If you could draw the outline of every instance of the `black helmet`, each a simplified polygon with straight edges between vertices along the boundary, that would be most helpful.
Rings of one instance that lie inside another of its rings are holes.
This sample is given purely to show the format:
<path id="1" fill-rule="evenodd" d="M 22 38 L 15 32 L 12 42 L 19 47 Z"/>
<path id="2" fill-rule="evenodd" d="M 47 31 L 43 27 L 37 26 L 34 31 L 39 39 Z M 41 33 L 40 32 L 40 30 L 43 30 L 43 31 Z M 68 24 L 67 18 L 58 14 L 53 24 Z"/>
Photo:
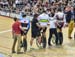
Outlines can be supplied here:
<path id="1" fill-rule="evenodd" d="M 23 14 L 22 17 L 26 17 L 26 14 Z"/>

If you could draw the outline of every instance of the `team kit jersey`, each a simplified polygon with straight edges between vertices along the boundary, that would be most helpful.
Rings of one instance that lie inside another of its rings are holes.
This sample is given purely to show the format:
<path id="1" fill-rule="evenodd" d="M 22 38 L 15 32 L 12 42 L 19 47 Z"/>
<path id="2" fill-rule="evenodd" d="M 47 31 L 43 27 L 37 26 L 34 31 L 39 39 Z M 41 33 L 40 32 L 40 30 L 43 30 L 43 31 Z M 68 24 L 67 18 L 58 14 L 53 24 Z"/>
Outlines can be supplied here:
<path id="1" fill-rule="evenodd" d="M 19 17 L 21 24 L 22 29 L 23 28 L 27 28 L 23 31 L 21 29 L 21 35 L 26 35 L 28 32 L 30 28 L 30 19 L 26 17 L 24 19 L 21 15 L 20 18 Z"/>
<path id="2" fill-rule="evenodd" d="M 48 21 L 49 23 L 49 18 L 48 14 L 44 13 L 38 16 L 38 20 L 41 26 L 43 26 L 47 27 Z"/>
<path id="3" fill-rule="evenodd" d="M 65 15 L 63 12 L 59 12 L 55 14 L 54 18 L 57 19 L 58 22 L 66 22 Z"/>
<path id="4" fill-rule="evenodd" d="M 23 18 L 21 15 L 20 18 L 19 18 L 22 25 L 22 27 L 26 27 L 28 30 L 30 27 L 30 19 L 27 17 Z"/>
<path id="5" fill-rule="evenodd" d="M 62 12 L 58 12 L 54 14 L 56 15 L 54 17 L 57 21 L 57 22 L 60 26 L 60 28 L 64 26 L 66 23 L 65 14 Z M 58 24 L 57 26 L 59 27 Z"/>

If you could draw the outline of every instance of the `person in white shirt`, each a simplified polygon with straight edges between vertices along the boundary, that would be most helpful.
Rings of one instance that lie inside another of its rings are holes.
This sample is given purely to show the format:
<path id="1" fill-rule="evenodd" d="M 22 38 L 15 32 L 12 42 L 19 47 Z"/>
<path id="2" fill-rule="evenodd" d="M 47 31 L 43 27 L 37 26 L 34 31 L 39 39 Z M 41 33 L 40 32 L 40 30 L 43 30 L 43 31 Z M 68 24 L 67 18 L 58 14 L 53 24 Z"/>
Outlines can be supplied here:
<path id="1" fill-rule="evenodd" d="M 48 45 L 49 47 L 52 46 L 51 41 L 52 36 L 54 33 L 56 40 L 55 41 L 57 46 L 58 42 L 58 38 L 57 29 L 56 22 L 57 22 L 55 18 L 54 17 L 54 13 L 52 13 L 50 19 L 49 18 L 49 23 L 50 27 L 49 32 Z"/>

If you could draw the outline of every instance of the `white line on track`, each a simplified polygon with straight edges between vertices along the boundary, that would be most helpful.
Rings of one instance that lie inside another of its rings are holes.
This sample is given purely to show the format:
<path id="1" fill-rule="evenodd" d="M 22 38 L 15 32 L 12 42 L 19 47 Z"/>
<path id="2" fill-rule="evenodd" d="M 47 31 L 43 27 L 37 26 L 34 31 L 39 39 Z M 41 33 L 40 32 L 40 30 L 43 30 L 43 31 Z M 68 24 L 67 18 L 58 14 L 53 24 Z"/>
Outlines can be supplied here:
<path id="1" fill-rule="evenodd" d="M 10 29 L 8 30 L 0 31 L 0 34 L 4 33 L 9 32 L 12 30 Z"/>

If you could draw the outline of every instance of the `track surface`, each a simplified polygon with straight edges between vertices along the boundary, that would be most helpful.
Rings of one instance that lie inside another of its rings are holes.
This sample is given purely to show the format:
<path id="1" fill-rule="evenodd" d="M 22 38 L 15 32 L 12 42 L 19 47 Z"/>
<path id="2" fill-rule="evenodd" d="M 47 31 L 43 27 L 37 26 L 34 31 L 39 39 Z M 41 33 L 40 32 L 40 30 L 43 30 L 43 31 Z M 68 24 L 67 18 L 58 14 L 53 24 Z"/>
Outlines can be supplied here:
<path id="1" fill-rule="evenodd" d="M 47 45 L 47 47 L 44 51 L 44 49 L 38 49 L 38 48 L 35 43 L 35 42 L 34 40 L 33 48 L 35 48 L 35 50 L 31 51 L 29 51 L 30 50 L 29 46 L 30 48 L 30 44 L 29 44 L 31 37 L 31 29 L 28 33 L 28 39 L 27 37 L 28 45 L 28 51 L 26 53 L 24 54 L 11 54 L 11 49 L 13 41 L 11 33 L 11 26 L 13 22 L 14 21 L 10 18 L 0 16 L 0 56 L 2 57 L 1 55 L 3 54 L 7 56 L 3 56 L 5 57 L 9 56 L 10 57 L 22 57 L 20 56 L 25 57 L 51 57 L 49 56 L 54 57 L 75 57 L 75 41 L 73 39 L 71 40 L 70 41 L 67 37 L 68 32 L 68 28 L 63 28 L 64 37 L 64 41 L 62 46 L 61 47 L 57 47 L 54 45 L 50 48 L 49 49 Z M 48 29 L 46 35 L 47 33 L 47 40 L 48 38 L 48 33 L 49 35 Z M 72 34 L 73 37 L 74 33 L 75 29 Z"/>

